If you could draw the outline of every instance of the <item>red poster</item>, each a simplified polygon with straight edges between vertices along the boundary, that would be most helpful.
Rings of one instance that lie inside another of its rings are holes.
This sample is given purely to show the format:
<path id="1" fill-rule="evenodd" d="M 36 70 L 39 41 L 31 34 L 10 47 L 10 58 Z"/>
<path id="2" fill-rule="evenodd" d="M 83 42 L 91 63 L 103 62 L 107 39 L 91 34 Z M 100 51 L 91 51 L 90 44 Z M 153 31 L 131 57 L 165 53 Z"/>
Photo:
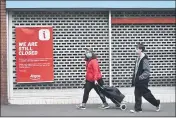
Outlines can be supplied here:
<path id="1" fill-rule="evenodd" d="M 52 27 L 16 27 L 16 66 L 17 80 L 15 80 L 19 83 L 28 83 L 47 82 L 51 82 L 54 80 L 53 69 L 53 40 Z"/>

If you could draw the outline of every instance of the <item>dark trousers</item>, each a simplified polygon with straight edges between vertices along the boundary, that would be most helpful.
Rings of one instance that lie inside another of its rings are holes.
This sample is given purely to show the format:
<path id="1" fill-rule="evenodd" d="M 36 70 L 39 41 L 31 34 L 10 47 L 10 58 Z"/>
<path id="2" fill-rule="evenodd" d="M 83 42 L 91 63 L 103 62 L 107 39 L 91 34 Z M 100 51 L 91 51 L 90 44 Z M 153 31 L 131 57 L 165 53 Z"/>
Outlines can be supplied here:
<path id="1" fill-rule="evenodd" d="M 84 92 L 83 99 L 82 103 L 87 103 L 88 98 L 89 96 L 89 92 L 90 92 L 93 87 L 94 89 L 99 96 L 103 103 L 107 103 L 104 95 L 102 94 L 94 83 L 95 82 L 91 82 L 87 81 L 86 82 L 84 86 Z M 102 86 L 103 86 L 104 83 L 102 79 L 101 79 L 99 80 L 98 81 L 99 85 Z"/>
<path id="2" fill-rule="evenodd" d="M 135 111 L 140 111 L 143 109 L 141 108 L 142 102 L 142 96 L 150 103 L 155 106 L 157 107 L 158 105 L 159 107 L 160 101 L 155 99 L 155 98 L 151 92 L 148 88 L 148 86 L 143 86 L 137 87 L 136 85 L 135 89 L 135 93 L 134 91 L 135 97 Z"/>

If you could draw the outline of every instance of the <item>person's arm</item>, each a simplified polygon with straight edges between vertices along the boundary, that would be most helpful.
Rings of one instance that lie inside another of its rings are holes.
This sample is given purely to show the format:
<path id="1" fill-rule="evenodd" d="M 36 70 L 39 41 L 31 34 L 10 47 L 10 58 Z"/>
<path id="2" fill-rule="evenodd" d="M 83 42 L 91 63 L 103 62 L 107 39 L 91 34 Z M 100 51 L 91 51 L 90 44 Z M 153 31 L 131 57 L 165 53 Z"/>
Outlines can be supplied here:
<path id="1" fill-rule="evenodd" d="M 134 66 L 132 75 L 131 80 L 132 85 L 130 86 L 134 86 L 134 78 L 135 80 L 134 76 L 135 78 L 135 73 L 136 63 L 137 57 L 136 60 L 134 62 Z"/>
<path id="2" fill-rule="evenodd" d="M 97 81 L 98 77 L 97 78 L 98 74 L 98 71 L 99 65 L 97 60 L 95 59 L 92 60 L 92 64 L 93 70 L 94 80 Z"/>
<path id="3" fill-rule="evenodd" d="M 131 79 L 131 86 L 134 86 L 134 81 L 135 77 L 134 79 L 135 73 L 135 66 L 133 72 Z"/>
<path id="4" fill-rule="evenodd" d="M 150 70 L 149 61 L 146 59 L 144 59 L 143 62 L 143 67 L 144 73 L 143 71 L 142 75 L 139 76 L 139 80 L 143 80 L 148 78 L 150 75 Z"/>

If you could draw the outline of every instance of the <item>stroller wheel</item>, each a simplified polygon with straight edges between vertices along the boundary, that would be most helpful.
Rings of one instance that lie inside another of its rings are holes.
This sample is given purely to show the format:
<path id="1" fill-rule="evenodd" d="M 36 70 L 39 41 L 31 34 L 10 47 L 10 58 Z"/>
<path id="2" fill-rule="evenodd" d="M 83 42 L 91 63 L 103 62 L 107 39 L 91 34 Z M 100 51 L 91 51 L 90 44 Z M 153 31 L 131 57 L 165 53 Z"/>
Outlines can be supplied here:
<path id="1" fill-rule="evenodd" d="M 120 107 L 121 110 L 126 110 L 127 107 L 126 104 L 121 104 Z"/>

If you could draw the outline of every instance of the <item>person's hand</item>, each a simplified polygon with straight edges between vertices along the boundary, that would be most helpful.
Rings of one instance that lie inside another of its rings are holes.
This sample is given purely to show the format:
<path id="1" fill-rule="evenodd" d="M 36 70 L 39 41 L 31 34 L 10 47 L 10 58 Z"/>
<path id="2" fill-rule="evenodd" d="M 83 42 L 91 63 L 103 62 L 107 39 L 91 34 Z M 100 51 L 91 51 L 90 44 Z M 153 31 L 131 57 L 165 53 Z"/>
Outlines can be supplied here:
<path id="1" fill-rule="evenodd" d="M 96 86 L 98 83 L 96 79 L 94 83 L 95 83 Z"/>

